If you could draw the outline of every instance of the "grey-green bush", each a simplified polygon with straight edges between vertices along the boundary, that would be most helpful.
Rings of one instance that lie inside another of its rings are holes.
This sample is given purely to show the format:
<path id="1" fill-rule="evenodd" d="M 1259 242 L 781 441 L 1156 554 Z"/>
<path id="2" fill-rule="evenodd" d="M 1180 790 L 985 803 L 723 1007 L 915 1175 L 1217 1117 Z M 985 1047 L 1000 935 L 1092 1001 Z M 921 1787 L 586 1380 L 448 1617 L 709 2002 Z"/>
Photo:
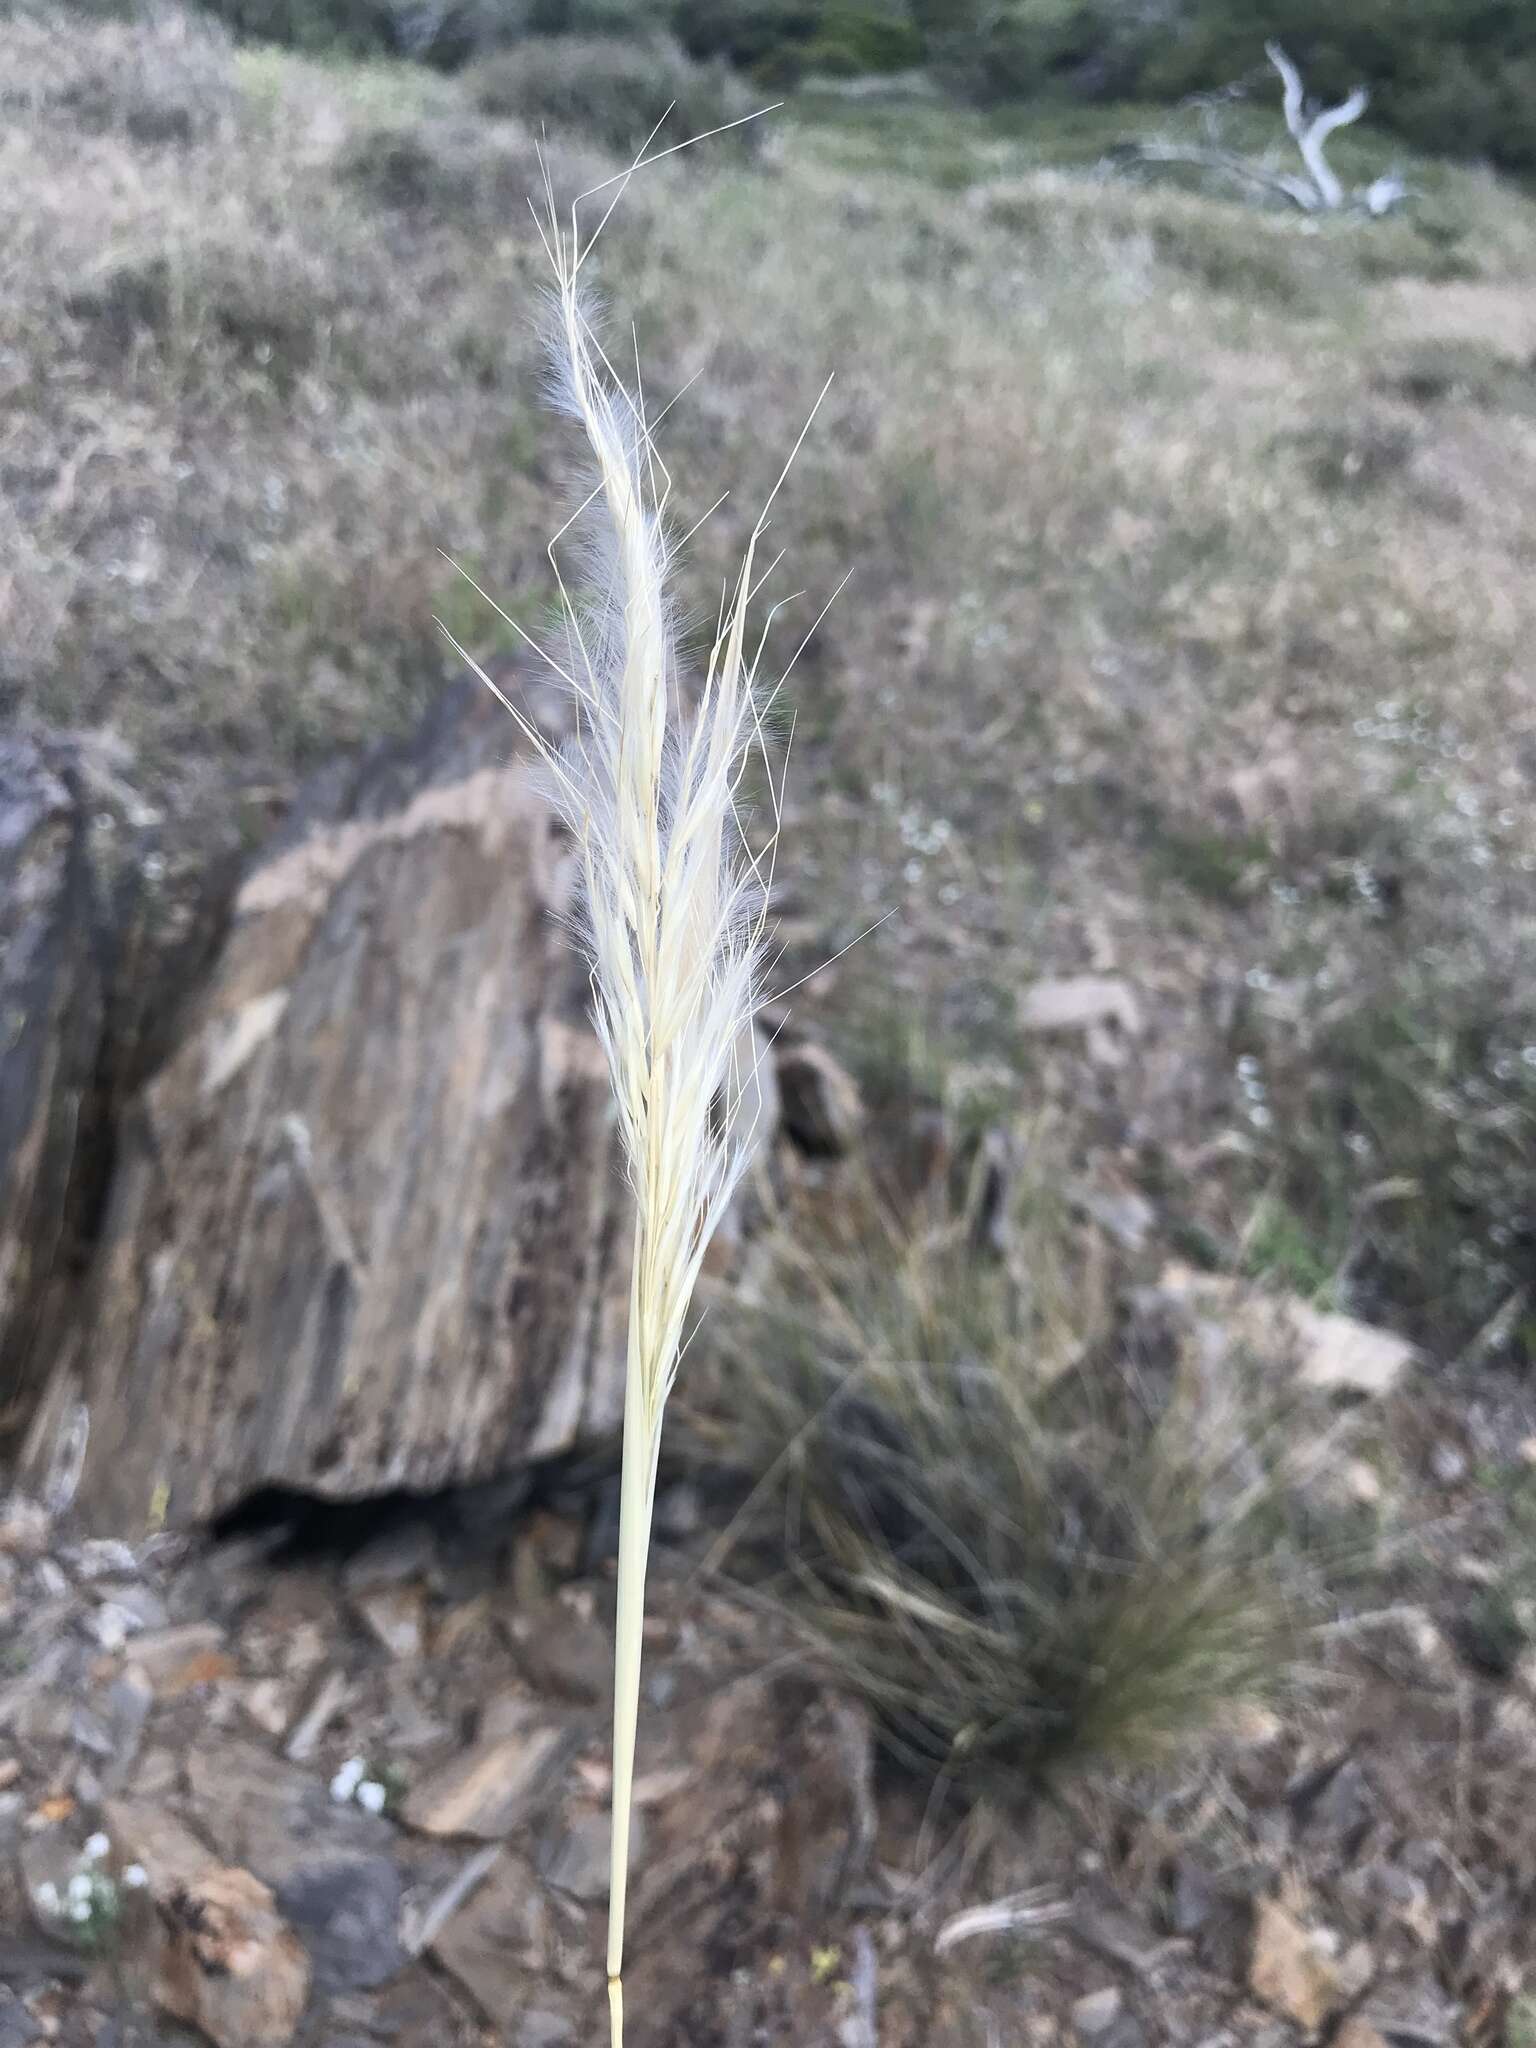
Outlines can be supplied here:
<path id="1" fill-rule="evenodd" d="M 633 154 L 665 117 L 667 143 L 678 144 L 747 116 L 756 104 L 749 88 L 722 64 L 697 65 L 672 40 L 661 38 L 642 43 L 611 38 L 534 38 L 484 60 L 471 71 L 471 89 L 481 111 L 582 134 L 623 155 Z M 749 125 L 737 137 L 739 147 L 750 147 L 757 131 Z"/>

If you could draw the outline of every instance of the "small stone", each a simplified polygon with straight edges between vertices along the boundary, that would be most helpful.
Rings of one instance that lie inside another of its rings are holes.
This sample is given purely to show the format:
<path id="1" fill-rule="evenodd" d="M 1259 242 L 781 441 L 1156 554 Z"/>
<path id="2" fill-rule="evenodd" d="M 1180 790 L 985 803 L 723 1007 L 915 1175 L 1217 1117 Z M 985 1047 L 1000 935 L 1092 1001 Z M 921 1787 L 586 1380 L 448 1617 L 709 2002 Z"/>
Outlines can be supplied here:
<path id="1" fill-rule="evenodd" d="M 0 1504 L 0 1553 L 28 1559 L 40 1559 L 47 1550 L 52 1531 L 51 1518 L 40 1504 L 21 1496 L 11 1496 Z"/>
<path id="2" fill-rule="evenodd" d="M 555 1601 L 544 1601 L 515 1619 L 512 1630 L 517 1644 L 518 1662 L 529 1684 L 538 1693 L 556 1699 L 587 1704 L 604 1701 L 612 1687 L 613 1644 L 611 1634 L 594 1621 L 583 1621 Z"/>
<path id="3" fill-rule="evenodd" d="M 403 1884 L 393 1860 L 383 1855 L 344 1852 L 298 1867 L 276 1890 L 277 1907 L 303 1941 L 312 1963 L 316 1986 L 327 1991 L 371 1989 L 385 1983 L 407 1960 L 397 1935 Z"/>
<path id="4" fill-rule="evenodd" d="M 168 1930 L 155 1989 L 156 2001 L 173 2016 L 198 2028 L 219 2048 L 282 2048 L 293 2036 L 308 2000 L 311 1968 L 302 1943 L 278 1915 L 272 1892 L 244 1869 L 215 1867 L 173 1896 L 164 1910 Z"/>
<path id="5" fill-rule="evenodd" d="M 164 1601 L 152 1587 L 143 1583 L 112 1583 L 105 1591 L 111 1602 L 133 1618 L 132 1633 L 136 1636 L 143 1631 L 159 1631 L 168 1628 L 171 1619 Z"/>
<path id="6" fill-rule="evenodd" d="M 555 2002 L 550 1996 L 551 1931 L 555 1916 L 549 1896 L 525 1863 L 510 1852 L 503 1852 L 497 1863 L 431 1937 L 430 1949 L 437 1962 L 462 1986 L 485 2012 L 509 2018 L 522 2010 L 536 1985 L 540 2007 L 547 2009 Z"/>
<path id="7" fill-rule="evenodd" d="M 1095 1889 L 1075 1900 L 1071 1917 L 1064 1922 L 1067 1931 L 1084 1947 L 1143 1978 L 1151 1972 L 1165 1952 L 1165 1941 L 1139 1918 L 1122 1907 L 1114 1898 Z"/>
<path id="8" fill-rule="evenodd" d="M 1416 1355 L 1413 1347 L 1400 1337 L 1341 1314 L 1320 1312 L 1297 1300 L 1286 1301 L 1286 1317 L 1302 1348 L 1302 1378 L 1307 1384 L 1321 1390 L 1380 1396 L 1392 1391 Z"/>
<path id="9" fill-rule="evenodd" d="M 115 1539 L 90 1539 L 65 1552 L 66 1562 L 81 1582 L 90 1583 L 111 1576 L 136 1577 L 139 1567 L 134 1551 L 125 1543 Z"/>
<path id="10" fill-rule="evenodd" d="M 1216 1318 L 1228 1342 L 1250 1348 L 1259 1356 L 1277 1355 L 1290 1360 L 1304 1385 L 1336 1395 L 1381 1396 L 1390 1393 L 1419 1354 L 1399 1336 L 1342 1314 L 1321 1312 L 1296 1295 L 1260 1292 L 1244 1283 L 1175 1263 L 1165 1268 L 1151 1298 L 1165 1305 L 1209 1314 Z"/>
<path id="11" fill-rule="evenodd" d="M 1442 1485 L 1455 1486 L 1465 1480 L 1469 1469 L 1469 1460 L 1464 1450 L 1450 1441 L 1441 1441 L 1433 1446 L 1429 1456 L 1429 1465 L 1432 1476 Z"/>
<path id="12" fill-rule="evenodd" d="M 113 1782 L 118 1785 L 123 1784 L 139 1752 L 154 1696 L 150 1681 L 131 1663 L 111 1684 L 106 1694 L 106 1716 L 114 1747 Z"/>
<path id="13" fill-rule="evenodd" d="M 21 1764 L 14 1756 L 0 1757 L 0 1792 L 6 1791 L 16 1784 L 21 1775 Z"/>
<path id="14" fill-rule="evenodd" d="M 61 1566 L 53 1558 L 43 1557 L 36 1561 L 34 1575 L 38 1592 L 46 1599 L 57 1600 L 64 1598 L 70 1592 L 70 1583 Z"/>
<path id="15" fill-rule="evenodd" d="M 1209 1873 L 1199 1862 L 1181 1856 L 1173 1872 L 1170 1924 L 1175 1935 L 1185 1937 L 1199 1934 L 1210 1922 L 1217 1909 L 1218 1893 Z"/>
<path id="16" fill-rule="evenodd" d="M 284 1669 L 291 1676 L 304 1677 L 326 1662 L 332 1650 L 334 1637 L 314 1621 L 305 1619 L 284 1631 L 282 1651 Z"/>
<path id="17" fill-rule="evenodd" d="M 529 2008 L 520 2013 L 515 2022 L 515 2031 L 511 2038 L 515 2048 L 566 2048 L 574 2040 L 576 2031 L 573 2021 L 565 2015 L 537 2008 Z"/>
<path id="18" fill-rule="evenodd" d="M 0 2048 L 28 2048 L 43 2037 L 26 2005 L 11 1991 L 0 1985 Z"/>
<path id="19" fill-rule="evenodd" d="M 351 1691 L 342 1672 L 331 1670 L 321 1681 L 287 1742 L 285 1754 L 292 1762 L 306 1762 L 312 1757 L 322 1736 L 345 1704 Z"/>
<path id="20" fill-rule="evenodd" d="M 603 1897 L 608 1886 L 612 1819 L 607 1811 L 577 1814 L 540 1860 L 540 1873 L 547 1884 L 587 1903 Z M 632 1820 L 631 1857 L 638 1863 L 643 1855 L 643 1821 L 637 1813 Z"/>
<path id="21" fill-rule="evenodd" d="M 1346 2020 L 1333 2038 L 1333 2048 L 1391 2048 L 1385 2037 L 1368 2019 L 1355 2015 Z"/>
<path id="22" fill-rule="evenodd" d="M 1248 1981 L 1250 1989 L 1260 2001 L 1308 2030 L 1320 2029 L 1347 2000 L 1329 1931 L 1306 1927 L 1277 1901 L 1261 1897 L 1256 1903 L 1253 1942 Z"/>
<path id="23" fill-rule="evenodd" d="M 1401 1631 L 1413 1656 L 1425 1673 L 1443 1679 L 1454 1673 L 1456 1660 L 1446 1636 L 1433 1619 L 1423 1611 L 1409 1608 L 1402 1611 L 1400 1618 Z"/>
<path id="24" fill-rule="evenodd" d="M 76 1707 L 72 1714 L 70 1728 L 71 1739 L 79 1747 L 98 1757 L 109 1760 L 115 1756 L 116 1748 L 111 1732 L 97 1715 L 86 1707 Z"/>
<path id="25" fill-rule="evenodd" d="M 103 1809 L 104 1828 L 124 1860 L 144 1871 L 144 1886 L 157 1904 L 166 1904 L 178 1891 L 195 1886 L 201 1876 L 218 1865 L 218 1858 L 184 1825 L 160 1805 L 141 1799 L 109 1799 Z"/>
<path id="26" fill-rule="evenodd" d="M 1134 1252 L 1143 1249 L 1156 1223 L 1157 1213 L 1152 1204 L 1134 1188 L 1123 1186 L 1088 1186 L 1077 1191 L 1077 1204 L 1088 1218 L 1099 1226 L 1122 1249 Z"/>
<path id="27" fill-rule="evenodd" d="M 1143 1020 L 1132 987 L 1120 977 L 1086 975 L 1039 981 L 1023 993 L 1019 1008 L 1020 1022 L 1025 1030 L 1046 1033 L 1089 1030 L 1094 1027 L 1111 1026 L 1131 1039 L 1140 1035 Z"/>
<path id="28" fill-rule="evenodd" d="M 1346 1462 L 1343 1471 L 1343 1482 L 1346 1495 L 1356 1506 L 1377 1507 L 1385 1496 L 1381 1477 L 1367 1461 L 1354 1459 Z"/>
<path id="29" fill-rule="evenodd" d="M 1366 1827 L 1377 1809 L 1375 1796 L 1367 1776 L 1355 1758 L 1336 1754 L 1305 1774 L 1288 1789 L 1287 1800 L 1300 1825 L 1309 1830 L 1319 1830 L 1343 1838 L 1355 1837 Z"/>
<path id="30" fill-rule="evenodd" d="M 1284 1732 L 1284 1723 L 1278 1714 L 1258 1702 L 1240 1701 L 1235 1703 L 1219 1717 L 1220 1724 L 1229 1737 L 1242 1748 L 1256 1750 L 1268 1748 L 1278 1742 Z"/>
<path id="31" fill-rule="evenodd" d="M 145 1674 L 158 1698 L 173 1697 L 215 1677 L 232 1675 L 234 1663 L 221 1652 L 225 1632 L 215 1623 L 192 1623 L 146 1631 L 135 1638 L 132 1648 L 132 1662 Z"/>
<path id="32" fill-rule="evenodd" d="M 865 1114 L 856 1082 L 825 1048 L 809 1041 L 782 1046 L 773 1056 L 773 1071 L 778 1090 L 780 1128 L 797 1149 L 813 1158 L 841 1158 L 855 1145 Z"/>
<path id="33" fill-rule="evenodd" d="M 529 1516 L 523 1526 L 520 1540 L 536 1552 L 550 1572 L 557 1578 L 571 1578 L 580 1571 L 584 1525 L 577 1517 L 540 1508 Z"/>
<path id="34" fill-rule="evenodd" d="M 1147 2034 L 1139 2019 L 1126 2008 L 1121 1993 L 1113 1987 L 1108 1987 L 1077 2000 L 1073 2008 L 1074 2036 L 1080 2048 L 1146 2048 Z"/>
<path id="35" fill-rule="evenodd" d="M 514 1730 L 483 1739 L 463 1755 L 428 1775 L 410 1792 L 402 1813 L 407 1825 L 433 1836 L 467 1836 L 485 1841 L 502 1839 L 558 1790 L 562 1767 L 577 1745 L 580 1736 L 566 1723 L 544 1719 L 531 1704 L 527 1704 Z"/>
<path id="36" fill-rule="evenodd" d="M 1107 1987 L 1076 1999 L 1072 2009 L 1073 2025 L 1081 2041 L 1097 2043 L 1113 2027 L 1123 2012 L 1124 2002 L 1121 1992 L 1114 1987 Z"/>
<path id="37" fill-rule="evenodd" d="M 417 1584 L 382 1584 L 354 1597 L 353 1606 L 377 1642 L 395 1659 L 414 1662 L 423 1650 L 426 1594 L 423 1586 Z"/>
<path id="38" fill-rule="evenodd" d="M 274 1739 L 280 1739 L 286 1731 L 291 1717 L 291 1694 L 284 1682 L 273 1677 L 257 1681 L 247 1688 L 241 1699 L 242 1710 L 250 1721 L 260 1730 Z"/>
<path id="39" fill-rule="evenodd" d="M 1369 1987 L 1376 1975 L 1376 1962 L 1374 1952 L 1365 1940 L 1357 1940 L 1346 1949 L 1340 1959 L 1338 1974 L 1340 1991 L 1344 2003 L 1351 2004 L 1360 1998 Z"/>
<path id="40" fill-rule="evenodd" d="M 101 1648 L 109 1652 L 116 1652 L 124 1647 L 130 1635 L 138 1631 L 142 1625 L 137 1615 L 126 1606 L 114 1601 L 103 1602 L 87 1619 L 86 1627 Z"/>

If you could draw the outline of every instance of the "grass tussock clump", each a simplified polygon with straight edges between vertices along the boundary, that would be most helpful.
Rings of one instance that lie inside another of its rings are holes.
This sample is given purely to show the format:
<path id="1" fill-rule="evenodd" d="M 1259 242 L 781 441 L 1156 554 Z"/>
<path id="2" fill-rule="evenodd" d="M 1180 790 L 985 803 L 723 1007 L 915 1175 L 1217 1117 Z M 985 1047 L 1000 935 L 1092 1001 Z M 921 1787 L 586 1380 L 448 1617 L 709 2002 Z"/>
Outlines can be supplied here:
<path id="1" fill-rule="evenodd" d="M 781 1601 L 820 1662 L 867 1701 L 898 1760 L 971 1791 L 1023 1786 L 1070 1762 L 1147 1757 L 1239 1701 L 1272 1691 L 1286 1674 L 1300 1615 L 1302 1568 L 1287 1546 L 1287 1486 L 1254 1410 L 1191 1385 L 1180 1368 L 1142 1369 L 1108 1343 L 1094 1345 L 1057 1376 L 1066 1303 L 1058 1286 L 1032 1284 L 1053 1265 L 1038 1215 L 1001 1265 L 972 1250 L 962 1225 L 905 1236 L 888 1223 L 824 1261 L 796 1258 L 773 1279 L 774 1307 L 729 1317 L 719 1360 L 720 1401 L 693 1418 L 712 1455 L 737 1463 L 753 1484 L 731 1533 L 730 1562 Z"/>
<path id="2" fill-rule="evenodd" d="M 669 146 L 684 143 L 746 118 L 760 102 L 738 78 L 720 63 L 695 64 L 678 45 L 665 37 L 636 42 L 611 38 L 548 37 L 531 39 L 476 65 L 469 75 L 470 90 L 481 111 L 584 135 L 621 155 L 632 156 L 665 119 Z M 733 139 L 738 149 L 755 148 L 759 129 L 747 125 Z"/>

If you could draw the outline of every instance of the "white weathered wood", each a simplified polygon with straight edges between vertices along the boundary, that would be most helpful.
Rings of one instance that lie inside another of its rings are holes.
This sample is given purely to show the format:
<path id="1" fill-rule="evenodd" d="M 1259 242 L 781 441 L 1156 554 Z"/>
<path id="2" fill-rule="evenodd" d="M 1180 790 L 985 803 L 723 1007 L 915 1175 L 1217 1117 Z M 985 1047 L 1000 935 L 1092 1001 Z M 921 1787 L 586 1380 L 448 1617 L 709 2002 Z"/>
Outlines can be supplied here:
<path id="1" fill-rule="evenodd" d="M 1308 112 L 1301 73 L 1279 43 L 1270 41 L 1265 52 L 1282 79 L 1284 119 L 1303 161 L 1304 172 L 1285 172 L 1265 160 L 1244 156 L 1220 145 L 1215 117 L 1218 96 L 1201 96 L 1191 103 L 1201 110 L 1209 140 L 1203 145 L 1160 139 L 1144 140 L 1115 153 L 1121 160 L 1187 166 L 1229 178 L 1260 194 L 1283 200 L 1308 213 L 1336 212 L 1351 204 L 1372 218 L 1382 217 L 1412 196 L 1411 189 L 1397 173 L 1384 175 L 1349 195 L 1326 160 L 1325 145 L 1333 132 L 1358 120 L 1370 103 L 1368 88 L 1358 85 L 1345 100 L 1330 108 Z"/>
<path id="2" fill-rule="evenodd" d="M 1369 92 L 1364 86 L 1357 86 L 1341 104 L 1308 115 L 1300 72 L 1278 42 L 1267 42 L 1265 52 L 1283 80 L 1283 108 L 1287 127 L 1297 144 L 1316 196 L 1315 206 L 1332 212 L 1344 203 L 1344 188 L 1327 162 L 1323 147 L 1331 133 L 1358 120 L 1369 104 Z"/>

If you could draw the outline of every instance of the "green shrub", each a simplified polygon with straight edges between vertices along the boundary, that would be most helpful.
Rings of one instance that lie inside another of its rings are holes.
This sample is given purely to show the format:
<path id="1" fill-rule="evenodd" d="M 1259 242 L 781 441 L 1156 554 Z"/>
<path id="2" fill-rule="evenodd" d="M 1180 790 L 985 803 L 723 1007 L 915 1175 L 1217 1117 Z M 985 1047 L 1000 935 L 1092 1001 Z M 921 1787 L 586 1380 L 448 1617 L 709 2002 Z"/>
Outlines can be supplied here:
<path id="1" fill-rule="evenodd" d="M 851 76 L 895 72 L 920 66 L 924 55 L 923 39 L 911 22 L 871 8 L 833 5 L 826 10 L 803 54 L 805 70 L 838 76 Z"/>
<path id="2" fill-rule="evenodd" d="M 525 0 L 519 31 L 530 36 L 614 36 L 637 38 L 664 32 L 669 24 L 670 9 L 665 0 Z"/>
<path id="3" fill-rule="evenodd" d="M 919 66 L 927 54 L 925 40 L 903 0 L 673 0 L 672 19 L 676 34 L 695 57 L 719 57 L 768 84 L 790 84 L 808 72 L 846 76 L 898 71 Z"/>
<path id="4" fill-rule="evenodd" d="M 522 0 L 203 0 L 241 38 L 271 42 L 314 53 L 332 52 L 357 57 L 388 55 L 413 58 L 443 69 L 456 69 L 480 53 L 525 32 Z"/>
<path id="5" fill-rule="evenodd" d="M 749 89 L 722 64 L 696 64 L 672 41 L 637 43 L 609 39 L 535 38 L 481 62 L 471 73 L 471 90 L 481 111 L 584 134 L 622 155 L 633 155 L 665 116 L 665 139 L 671 143 L 683 142 L 750 114 L 754 103 Z M 741 146 L 750 146 L 756 135 L 750 126 L 739 133 Z"/>
<path id="6" fill-rule="evenodd" d="M 816 34 L 824 9 L 815 0 L 676 0 L 672 10 L 673 30 L 690 54 L 699 59 L 718 58 L 763 77 L 796 67 L 799 53 Z"/>

